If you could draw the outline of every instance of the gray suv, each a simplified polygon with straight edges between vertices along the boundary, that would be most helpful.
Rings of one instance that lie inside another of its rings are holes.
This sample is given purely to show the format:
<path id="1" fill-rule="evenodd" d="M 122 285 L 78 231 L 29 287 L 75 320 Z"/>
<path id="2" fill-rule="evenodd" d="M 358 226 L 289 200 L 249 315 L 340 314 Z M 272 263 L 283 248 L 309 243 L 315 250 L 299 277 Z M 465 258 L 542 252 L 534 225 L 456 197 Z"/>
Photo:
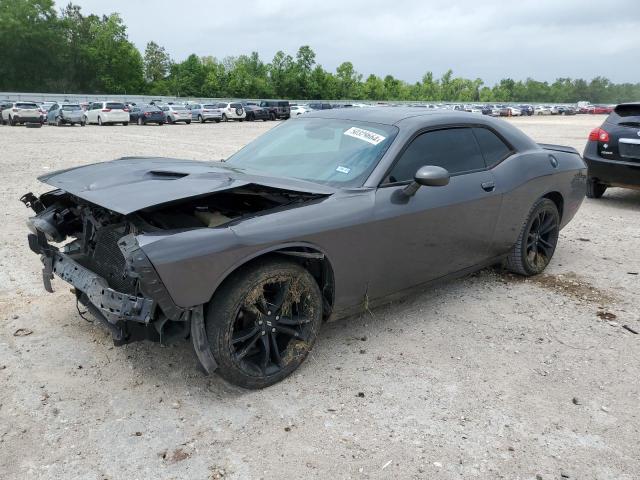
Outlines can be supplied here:
<path id="1" fill-rule="evenodd" d="M 78 124 L 85 127 L 85 121 L 84 112 L 79 103 L 55 103 L 49 107 L 47 114 L 47 124 L 60 126 L 67 124 L 73 125 Z"/>

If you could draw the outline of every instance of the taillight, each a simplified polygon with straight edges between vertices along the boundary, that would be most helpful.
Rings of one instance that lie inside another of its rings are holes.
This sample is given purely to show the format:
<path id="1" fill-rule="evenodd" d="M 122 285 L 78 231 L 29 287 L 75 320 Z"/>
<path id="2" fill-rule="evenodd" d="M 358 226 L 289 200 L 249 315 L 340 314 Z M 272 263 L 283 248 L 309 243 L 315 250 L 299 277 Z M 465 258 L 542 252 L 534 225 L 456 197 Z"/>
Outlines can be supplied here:
<path id="1" fill-rule="evenodd" d="M 128 108 L 124 108 L 123 111 L 128 112 L 129 112 L 129 109 Z"/>
<path id="2" fill-rule="evenodd" d="M 12 111 L 15 112 L 19 112 L 19 109 L 15 108 L 13 108 Z"/>
<path id="3" fill-rule="evenodd" d="M 100 111 L 105 112 L 109 112 L 112 110 L 110 109 L 103 109 Z"/>
<path id="4" fill-rule="evenodd" d="M 608 132 L 600 128 L 594 128 L 590 133 L 588 139 L 590 141 L 609 142 L 610 137 Z"/>
<path id="5" fill-rule="evenodd" d="M 151 114 L 151 112 L 146 112 L 145 111 L 144 116 L 150 116 Z"/>

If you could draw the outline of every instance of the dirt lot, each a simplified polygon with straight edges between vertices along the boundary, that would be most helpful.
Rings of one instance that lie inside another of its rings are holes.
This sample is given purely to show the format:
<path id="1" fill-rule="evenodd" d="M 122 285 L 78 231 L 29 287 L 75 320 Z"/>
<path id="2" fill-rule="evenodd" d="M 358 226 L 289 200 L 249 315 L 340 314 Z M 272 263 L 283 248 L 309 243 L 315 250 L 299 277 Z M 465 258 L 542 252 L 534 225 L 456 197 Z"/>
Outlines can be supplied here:
<path id="1" fill-rule="evenodd" d="M 356 318 L 325 325 L 312 355 L 299 371 L 284 382 L 261 392 L 241 391 L 199 371 L 188 343 L 167 347 L 142 342 L 115 349 L 104 330 L 80 318 L 67 285 L 57 279 L 53 296 L 41 287 L 39 260 L 27 249 L 24 221 L 29 213 L 17 200 L 25 191 L 44 192 L 34 177 L 47 171 L 129 155 L 149 155 L 204 159 L 222 159 L 275 123 L 174 126 L 0 128 L 1 197 L 3 220 L 0 269 L 0 479 L 297 478 L 413 478 L 596 479 L 637 479 L 640 475 L 640 337 L 622 328 L 625 324 L 640 332 L 640 193 L 611 188 L 600 201 L 586 200 L 574 221 L 562 232 L 557 252 L 545 276 L 526 281 L 490 269 Z M 601 116 L 516 118 L 512 121 L 540 142 L 568 144 L 582 150 L 588 131 L 602 122 Z"/>

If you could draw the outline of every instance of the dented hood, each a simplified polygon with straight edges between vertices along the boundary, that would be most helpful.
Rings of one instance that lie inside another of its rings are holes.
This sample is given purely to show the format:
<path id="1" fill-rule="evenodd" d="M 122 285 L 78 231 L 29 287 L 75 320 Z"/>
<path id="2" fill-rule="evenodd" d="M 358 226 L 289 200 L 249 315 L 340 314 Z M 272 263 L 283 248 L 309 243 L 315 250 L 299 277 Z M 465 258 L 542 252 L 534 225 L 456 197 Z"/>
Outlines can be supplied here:
<path id="1" fill-rule="evenodd" d="M 163 158 L 129 157 L 120 159 L 53 172 L 39 177 L 40 181 L 63 190 L 94 204 L 125 215 L 139 210 L 172 202 L 250 185 L 258 185 L 297 192 L 328 195 L 336 192 L 333 188 L 315 183 L 289 178 L 270 177 L 238 169 L 217 161 L 209 162 Z"/>

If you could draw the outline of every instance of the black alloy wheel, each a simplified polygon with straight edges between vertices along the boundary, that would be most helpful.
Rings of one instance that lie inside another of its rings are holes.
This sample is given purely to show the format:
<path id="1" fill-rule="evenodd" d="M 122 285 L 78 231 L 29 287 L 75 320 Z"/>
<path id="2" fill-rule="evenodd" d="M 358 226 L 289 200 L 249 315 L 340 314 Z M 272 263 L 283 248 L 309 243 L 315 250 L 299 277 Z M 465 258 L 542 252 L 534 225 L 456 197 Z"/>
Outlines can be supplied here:
<path id="1" fill-rule="evenodd" d="M 219 365 L 218 373 L 228 381 L 245 388 L 263 388 L 281 380 L 294 371 L 304 360 L 314 344 L 322 319 L 322 296 L 315 280 L 307 270 L 297 263 L 287 261 L 271 260 L 253 268 L 236 273 L 214 296 L 207 311 L 206 328 L 213 354 Z"/>
<path id="2" fill-rule="evenodd" d="M 560 216 L 556 204 L 548 198 L 542 198 L 536 202 L 532 209 L 516 243 L 506 261 L 507 268 L 516 273 L 527 276 L 539 274 L 547 267 L 555 251 L 559 235 Z"/>

